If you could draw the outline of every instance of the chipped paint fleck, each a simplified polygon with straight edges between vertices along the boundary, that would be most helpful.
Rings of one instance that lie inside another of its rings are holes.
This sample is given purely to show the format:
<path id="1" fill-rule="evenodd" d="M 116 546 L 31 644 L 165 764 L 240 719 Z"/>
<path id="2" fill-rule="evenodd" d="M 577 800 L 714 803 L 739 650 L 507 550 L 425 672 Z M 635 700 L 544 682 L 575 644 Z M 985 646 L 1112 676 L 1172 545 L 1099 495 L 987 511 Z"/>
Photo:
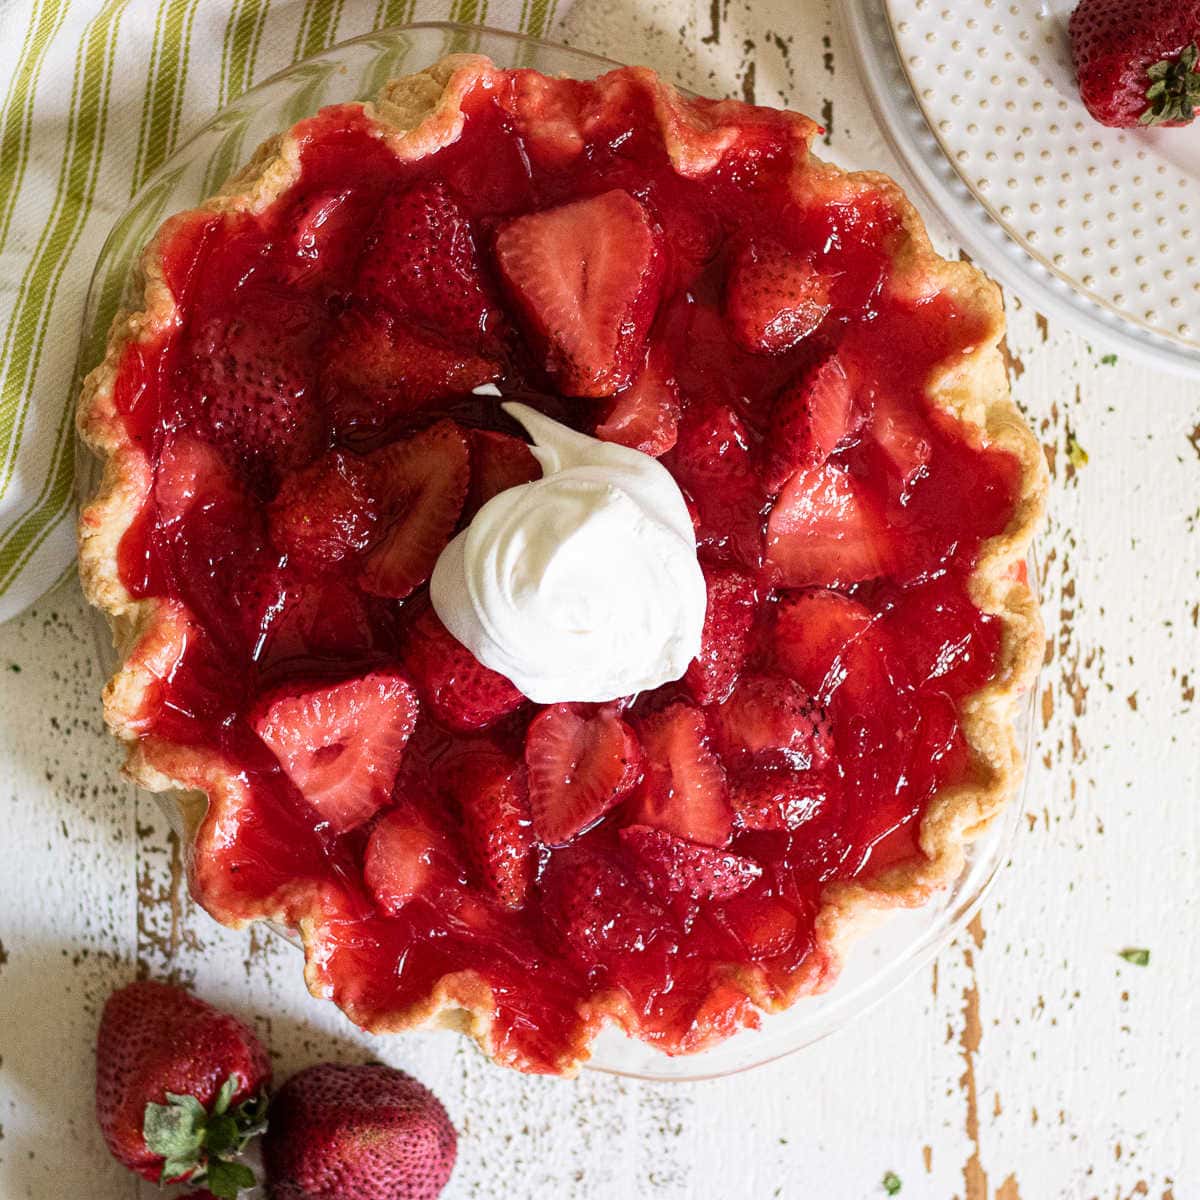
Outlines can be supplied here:
<path id="1" fill-rule="evenodd" d="M 1020 1190 L 1015 1175 L 1010 1174 L 1004 1179 L 996 1190 L 995 1195 L 995 1200 L 1021 1200 Z"/>
<path id="2" fill-rule="evenodd" d="M 1013 383 L 1024 375 L 1026 369 L 1023 359 L 1011 350 L 1007 334 L 999 342 L 999 349 L 1009 376 L 1010 383 Z"/>

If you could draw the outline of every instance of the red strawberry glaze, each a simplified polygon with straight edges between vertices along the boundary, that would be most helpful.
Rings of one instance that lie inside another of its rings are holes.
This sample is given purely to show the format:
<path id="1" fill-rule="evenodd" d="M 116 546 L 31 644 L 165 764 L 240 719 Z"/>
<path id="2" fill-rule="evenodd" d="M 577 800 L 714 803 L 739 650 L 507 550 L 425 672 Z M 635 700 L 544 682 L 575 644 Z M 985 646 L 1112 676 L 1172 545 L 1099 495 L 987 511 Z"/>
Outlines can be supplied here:
<path id="1" fill-rule="evenodd" d="M 536 880 L 524 906 L 506 910 L 479 886 L 462 839 L 454 790 L 468 756 L 501 751 L 520 761 L 535 705 L 525 704 L 481 733 L 454 732 L 423 709 L 404 756 L 396 789 L 458 856 L 429 874 L 431 890 L 388 916 L 374 907 L 362 870 L 371 824 L 339 836 L 321 829 L 247 719 L 267 690 L 399 665 L 406 623 L 424 606 L 424 587 L 404 601 L 369 594 L 349 575 L 289 562 L 271 547 L 265 512 L 279 481 L 255 462 L 230 460 L 231 479 L 197 477 L 190 503 L 166 485 L 152 494 L 120 545 L 121 576 L 130 593 L 180 602 L 196 619 L 180 664 L 147 698 L 144 731 L 153 737 L 218 751 L 249 781 L 249 798 L 195 878 L 200 899 L 217 913 L 263 907 L 298 879 L 322 885 L 327 917 L 318 979 L 364 1023 L 420 1006 L 441 975 L 472 968 L 492 987 L 497 1057 L 527 1070 L 554 1071 L 576 1057 L 592 1032 L 586 999 L 613 988 L 641 1018 L 636 1033 L 672 1053 L 688 1052 L 757 1019 L 723 964 L 761 964 L 768 994 L 784 997 L 819 982 L 827 968 L 812 931 L 824 882 L 871 874 L 917 854 L 919 820 L 929 795 L 972 771 L 955 705 L 991 675 L 998 656 L 999 624 L 970 604 L 966 586 L 981 540 L 1002 530 L 1012 513 L 1018 465 L 925 410 L 922 384 L 934 363 L 974 346 L 984 332 L 946 296 L 906 301 L 889 290 L 889 243 L 900 223 L 883 193 L 806 208 L 782 184 L 803 153 L 785 119 L 760 113 L 714 171 L 694 181 L 672 171 L 646 97 L 632 85 L 589 118 L 587 153 L 576 154 L 550 134 L 523 136 L 509 113 L 532 77 L 517 71 L 506 89 L 471 92 L 461 140 L 418 163 L 401 163 L 372 135 L 358 105 L 331 109 L 300 125 L 302 173 L 292 189 L 258 217 L 187 214 L 169 226 L 161 249 L 181 317 L 163 339 L 126 348 L 114 394 L 131 436 L 165 472 L 177 437 L 206 437 L 194 387 L 196 331 L 233 319 L 287 324 L 287 342 L 310 344 L 315 364 L 339 315 L 367 301 L 355 292 L 357 251 L 384 197 L 420 181 L 439 180 L 471 222 L 488 296 L 504 295 L 491 258 L 498 226 L 511 217 L 621 187 L 640 199 L 662 232 L 667 283 L 649 342 L 672 358 L 681 405 L 722 405 L 737 413 L 748 444 L 735 469 L 757 462 L 776 396 L 831 348 L 920 423 L 932 448 L 923 478 L 906 487 L 866 423 L 830 459 L 870 492 L 891 536 L 895 562 L 888 576 L 843 588 L 875 616 L 825 703 L 836 757 L 798 827 L 752 831 L 736 823 L 727 851 L 762 868 L 738 896 L 702 902 L 686 922 L 637 883 L 639 868 L 618 831 L 630 818 L 622 805 L 563 849 L 538 848 Z M 783 353 L 749 353 L 729 337 L 720 312 L 730 243 L 764 232 L 813 260 L 829 280 L 830 313 L 816 334 Z M 727 491 L 702 496 L 701 554 L 759 577 L 760 606 L 745 675 L 776 670 L 768 633 L 778 596 L 754 546 L 773 497 L 754 473 Z M 503 357 L 501 387 L 590 432 L 605 416 L 604 402 L 560 399 L 518 323 L 503 314 L 480 331 L 482 351 Z M 399 414 L 394 425 L 349 439 L 358 453 L 449 417 L 468 427 L 513 431 L 493 398 L 460 393 Z M 685 692 L 680 683 L 637 698 L 624 715 L 633 729 Z M 540 81 L 568 114 L 590 102 L 592 84 Z M 598 941 L 606 896 L 622 910 L 622 925 Z M 329 197 L 341 197 L 317 236 L 304 230 Z M 344 444 L 324 414 L 319 449 Z M 731 788 L 746 766 L 727 762 Z M 587 894 L 571 894 L 572 881 L 589 880 Z M 662 460 L 674 470 L 684 442 Z"/>

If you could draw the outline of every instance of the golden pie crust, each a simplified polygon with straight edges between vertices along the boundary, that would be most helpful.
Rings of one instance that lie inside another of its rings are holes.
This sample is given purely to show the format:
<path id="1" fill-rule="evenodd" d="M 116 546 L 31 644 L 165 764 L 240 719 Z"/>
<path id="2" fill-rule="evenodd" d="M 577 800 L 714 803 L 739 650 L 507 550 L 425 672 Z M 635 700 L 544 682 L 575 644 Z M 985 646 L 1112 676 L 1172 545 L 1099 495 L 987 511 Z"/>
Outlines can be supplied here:
<path id="1" fill-rule="evenodd" d="M 900 863 L 871 880 L 827 884 L 815 928 L 816 951 L 785 995 L 769 996 L 759 967 L 742 966 L 732 978 L 765 1011 L 784 1009 L 800 996 L 830 986 L 850 941 L 863 927 L 893 908 L 919 906 L 962 872 L 965 849 L 1001 811 L 1017 787 L 1023 769 L 1014 727 L 1020 697 L 1034 679 L 1045 646 L 1040 616 L 1022 568 L 1043 508 L 1048 474 L 1040 447 L 1011 400 L 999 344 L 1005 330 L 998 287 L 969 263 L 944 260 L 935 253 L 918 214 L 895 183 L 877 172 L 849 173 L 811 157 L 794 186 L 807 194 L 843 200 L 861 192 L 887 193 L 905 230 L 893 266 L 893 287 L 914 294 L 948 292 L 988 330 L 973 352 L 943 363 L 928 376 L 928 401 L 971 429 L 982 444 L 1008 451 L 1021 464 L 1011 522 L 1002 534 L 985 541 L 969 585 L 975 605 L 1003 621 L 999 670 L 990 683 L 963 701 L 961 722 L 977 763 L 977 782 L 945 788 L 929 802 L 919 832 L 925 861 Z M 400 1011 L 374 1012 L 343 988 L 336 997 L 322 962 L 327 911 L 320 884 L 300 883 L 283 888 L 269 904 L 214 902 L 206 885 L 206 866 L 248 793 L 245 779 L 218 755 L 148 736 L 143 714 L 148 691 L 170 671 L 189 640 L 190 615 L 181 605 L 160 598 L 134 599 L 122 584 L 117 548 L 150 492 L 153 466 L 128 436 L 114 405 L 113 388 L 123 350 L 131 343 L 153 340 L 176 320 L 174 298 L 165 283 L 159 248 L 181 216 L 169 219 L 142 255 L 129 302 L 112 323 L 105 359 L 85 378 L 78 410 L 79 434 L 103 462 L 103 480 L 78 520 L 80 571 L 86 597 L 106 613 L 122 663 L 104 691 L 105 722 L 127 749 L 124 772 L 141 787 L 175 796 L 187 834 L 189 879 L 193 893 L 218 921 L 233 926 L 264 918 L 297 930 L 305 946 L 307 983 L 314 996 L 334 998 L 358 1025 L 380 1032 L 427 1026 L 453 1027 L 471 1035 L 494 1061 L 521 1067 L 491 1034 L 492 994 L 483 978 L 470 970 L 444 976 L 423 1003 Z M 401 159 L 419 159 L 456 140 L 463 127 L 462 97 L 477 87 L 496 87 L 504 74 L 481 55 L 453 55 L 414 75 L 390 81 L 365 112 L 383 142 Z M 693 178 L 712 170 L 754 110 L 732 99 L 700 109 L 646 68 L 621 73 L 649 96 L 675 171 Z M 260 213 L 287 189 L 299 174 L 299 143 L 291 132 L 271 138 L 201 211 Z M 623 997 L 609 991 L 587 1000 L 577 1046 L 564 1047 L 557 1068 L 569 1075 L 588 1057 L 591 1040 L 608 1019 L 630 1029 L 637 1024 Z M 818 126 L 792 113 L 795 138 L 809 144 Z"/>

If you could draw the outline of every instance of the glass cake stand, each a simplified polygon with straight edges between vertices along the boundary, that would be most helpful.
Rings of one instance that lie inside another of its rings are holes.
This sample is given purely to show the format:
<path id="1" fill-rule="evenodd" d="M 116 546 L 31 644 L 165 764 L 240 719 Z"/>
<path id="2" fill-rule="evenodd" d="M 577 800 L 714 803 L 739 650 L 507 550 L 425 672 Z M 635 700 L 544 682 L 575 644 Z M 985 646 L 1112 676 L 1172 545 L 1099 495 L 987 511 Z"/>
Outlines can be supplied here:
<path id="1" fill-rule="evenodd" d="M 136 258 L 164 217 L 199 204 L 250 157 L 259 143 L 326 105 L 372 97 L 388 78 L 420 70 L 449 52 L 470 51 L 486 54 L 501 66 L 525 66 L 544 72 L 589 79 L 619 63 L 522 35 L 445 23 L 430 23 L 391 28 L 343 43 L 302 62 L 254 87 L 204 125 L 150 178 L 115 225 L 100 254 L 89 289 L 78 362 L 77 383 L 102 357 L 110 321 L 125 298 Z M 649 1080 L 698 1080 L 741 1071 L 788 1055 L 836 1031 L 873 1006 L 931 960 L 970 921 L 1008 855 L 1021 817 L 1025 784 L 1019 793 L 968 851 L 964 871 L 954 884 L 920 909 L 896 911 L 854 944 L 836 985 L 824 995 L 802 999 L 786 1012 L 764 1016 L 759 1029 L 744 1031 L 701 1054 L 672 1058 L 611 1028 L 600 1035 L 590 1068 Z M 77 452 L 76 493 L 81 502 L 93 494 L 99 480 L 99 463 L 82 445 Z M 117 658 L 104 614 L 93 609 L 97 655 L 107 675 L 116 669 Z M 1027 762 L 1032 741 L 1034 686 L 1021 710 L 1020 734 Z M 169 820 L 178 823 L 178 809 L 170 797 L 160 797 Z M 1038 579 L 1031 557 L 1029 578 Z M 294 942 L 289 930 L 276 930 Z"/>

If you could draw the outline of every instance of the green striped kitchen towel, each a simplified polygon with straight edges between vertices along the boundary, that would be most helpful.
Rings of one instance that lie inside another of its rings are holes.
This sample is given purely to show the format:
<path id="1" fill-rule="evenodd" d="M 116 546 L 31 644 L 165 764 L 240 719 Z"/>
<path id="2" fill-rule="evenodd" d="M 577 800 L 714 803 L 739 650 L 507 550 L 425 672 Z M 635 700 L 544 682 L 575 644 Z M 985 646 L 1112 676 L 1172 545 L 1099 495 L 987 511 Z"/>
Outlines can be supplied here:
<path id="1" fill-rule="evenodd" d="M 569 0 L 4 0 L 0 5 L 0 522 L 0 622 L 20 612 L 73 568 L 73 390 L 77 346 L 87 285 L 102 242 L 131 197 L 193 127 L 258 81 L 337 42 L 394 24 L 446 19 L 544 35 Z"/>

